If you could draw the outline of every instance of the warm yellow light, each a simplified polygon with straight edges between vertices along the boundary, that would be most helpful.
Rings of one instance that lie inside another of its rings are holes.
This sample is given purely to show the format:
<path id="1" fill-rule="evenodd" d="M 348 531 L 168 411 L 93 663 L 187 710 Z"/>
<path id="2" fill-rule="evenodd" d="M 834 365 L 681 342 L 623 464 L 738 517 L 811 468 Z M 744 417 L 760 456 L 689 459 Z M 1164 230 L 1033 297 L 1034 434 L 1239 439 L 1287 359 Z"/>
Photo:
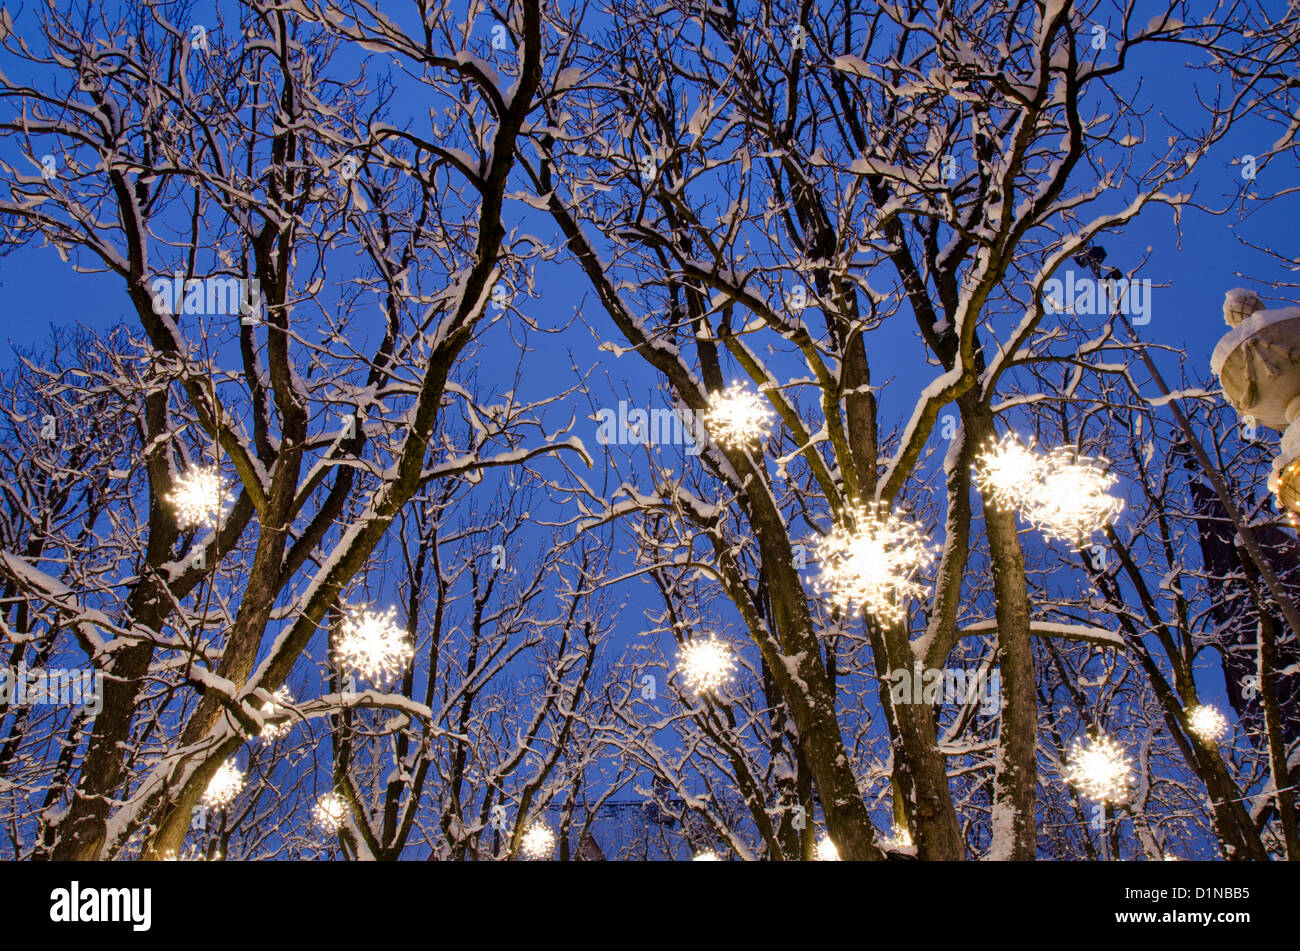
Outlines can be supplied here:
<path id="1" fill-rule="evenodd" d="M 542 859 L 549 858 L 553 852 L 555 844 L 555 834 L 544 824 L 539 822 L 534 824 L 525 832 L 520 844 L 523 854 L 529 859 Z"/>
<path id="2" fill-rule="evenodd" d="M 816 860 L 821 861 L 839 861 L 839 856 L 838 850 L 833 841 L 827 836 L 822 836 L 817 843 L 815 852 Z"/>
<path id="3" fill-rule="evenodd" d="M 1064 778 L 1087 798 L 1100 802 L 1122 802 L 1127 798 L 1129 781 L 1131 774 L 1131 761 L 1120 746 L 1108 737 L 1102 736 L 1086 742 L 1076 740 L 1067 759 Z"/>
<path id="4" fill-rule="evenodd" d="M 860 604 L 881 622 L 892 623 L 904 618 L 907 600 L 923 595 L 925 589 L 915 578 L 916 573 L 931 561 L 932 553 L 919 529 L 877 505 L 866 507 L 858 505 L 847 510 L 843 520 L 826 535 L 814 542 L 821 571 L 818 585 L 844 611 Z"/>
<path id="5" fill-rule="evenodd" d="M 233 802 L 242 791 L 245 785 L 245 777 L 232 760 L 228 760 L 221 765 L 214 774 L 201 798 L 201 804 L 207 807 L 217 809 L 226 807 Z"/>
<path id="6" fill-rule="evenodd" d="M 1192 733 L 1207 743 L 1216 743 L 1226 732 L 1228 728 L 1228 721 L 1218 709 L 1212 706 L 1198 705 L 1188 711 L 1189 728 Z"/>
<path id="7" fill-rule="evenodd" d="M 211 526 L 215 524 L 225 503 L 225 496 L 218 471 L 215 467 L 192 469 L 179 475 L 174 482 L 173 492 L 166 498 L 175 510 L 178 524 L 184 528 Z"/>
<path id="8" fill-rule="evenodd" d="M 1042 480 L 1045 460 L 1043 455 L 1023 445 L 1014 432 L 1008 432 L 999 440 L 990 444 L 984 453 L 977 457 L 973 472 L 976 487 L 987 501 L 1002 508 L 1021 508 Z"/>
<path id="9" fill-rule="evenodd" d="M 708 409 L 701 417 L 709 430 L 720 443 L 736 447 L 756 446 L 768 437 L 775 417 L 766 400 L 759 394 L 740 382 L 712 395 Z"/>
<path id="10" fill-rule="evenodd" d="M 735 667 L 734 655 L 727 645 L 714 637 L 682 643 L 678 651 L 678 667 L 688 688 L 696 694 L 715 692 L 730 681 Z"/>
<path id="11" fill-rule="evenodd" d="M 313 811 L 316 824 L 327 831 L 336 832 L 344 825 L 349 810 L 346 800 L 336 792 L 329 792 L 319 798 Z"/>
<path id="12" fill-rule="evenodd" d="M 406 633 L 394 620 L 395 611 L 392 607 L 382 612 L 354 606 L 346 612 L 336 647 L 337 656 L 342 665 L 354 668 L 369 679 L 378 682 L 399 673 L 412 658 L 415 651 L 408 641 Z"/>
<path id="13" fill-rule="evenodd" d="M 1037 482 L 1024 507 L 1024 515 L 1046 534 L 1075 543 L 1102 529 L 1118 515 L 1124 504 L 1122 499 L 1109 493 L 1117 481 L 1116 476 L 1104 470 L 1105 461 L 1075 456 L 1072 450 L 1064 448 L 1052 451 L 1045 461 L 1041 479 Z"/>
<path id="14" fill-rule="evenodd" d="M 706 850 L 694 855 L 692 861 L 721 861 L 721 860 L 717 853 L 711 850 Z"/>
<path id="15" fill-rule="evenodd" d="M 914 843 L 909 829 L 906 827 L 896 822 L 893 828 L 893 833 L 889 843 L 896 849 L 908 849 L 912 848 Z"/>

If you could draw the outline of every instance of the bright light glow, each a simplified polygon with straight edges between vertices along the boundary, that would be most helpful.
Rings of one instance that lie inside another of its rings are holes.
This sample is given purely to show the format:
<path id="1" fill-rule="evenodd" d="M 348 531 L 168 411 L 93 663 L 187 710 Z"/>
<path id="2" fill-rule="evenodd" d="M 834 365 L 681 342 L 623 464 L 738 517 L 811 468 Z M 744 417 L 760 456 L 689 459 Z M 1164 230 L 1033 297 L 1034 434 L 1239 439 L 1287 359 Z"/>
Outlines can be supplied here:
<path id="1" fill-rule="evenodd" d="M 202 805 L 215 809 L 224 808 L 233 802 L 242 791 L 245 785 L 245 777 L 232 760 L 228 760 L 221 765 L 211 779 L 201 799 Z"/>
<path id="2" fill-rule="evenodd" d="M 1118 480 L 1116 476 L 1105 471 L 1105 461 L 1074 456 L 1073 450 L 1062 448 L 1053 451 L 1045 460 L 1042 474 L 1027 502 L 1023 514 L 1045 534 L 1073 542 L 1079 541 L 1102 529 L 1118 515 L 1124 504 L 1122 499 L 1109 493 Z"/>
<path id="3" fill-rule="evenodd" d="M 1127 798 L 1129 781 L 1131 774 L 1131 761 L 1120 746 L 1108 737 L 1102 736 L 1086 742 L 1076 740 L 1067 760 L 1064 778 L 1088 799 L 1100 802 L 1122 802 Z"/>
<path id="4" fill-rule="evenodd" d="M 702 416 L 705 425 L 719 442 L 733 446 L 756 446 L 768 437 L 775 417 L 766 400 L 758 393 L 739 382 L 711 397 L 709 409 Z"/>
<path id="5" fill-rule="evenodd" d="M 893 848 L 901 850 L 912 848 L 914 843 L 909 830 L 904 826 L 896 822 L 893 828 L 893 833 L 889 843 Z"/>
<path id="6" fill-rule="evenodd" d="M 819 585 L 840 609 L 849 610 L 855 605 L 862 605 L 882 623 L 895 623 L 904 617 L 907 600 L 921 596 L 925 589 L 915 578 L 916 573 L 932 561 L 932 553 L 919 529 L 876 505 L 871 507 L 855 506 L 846 511 L 844 520 L 825 536 L 814 541 L 821 570 Z"/>
<path id="7" fill-rule="evenodd" d="M 1198 705 L 1188 711 L 1189 728 L 1192 733 L 1207 743 L 1216 743 L 1226 732 L 1228 728 L 1228 721 L 1218 709 L 1212 706 Z"/>
<path id="8" fill-rule="evenodd" d="M 274 701 L 263 704 L 259 711 L 265 717 L 282 715 L 288 712 L 283 705 L 294 702 L 287 687 L 282 686 L 273 693 Z M 286 720 L 279 723 L 269 723 L 263 726 L 260 736 L 263 740 L 270 741 L 283 737 L 289 732 L 292 726 L 292 721 Z"/>
<path id="9" fill-rule="evenodd" d="M 319 798 L 314 809 L 314 818 L 317 825 L 329 832 L 336 832 L 344 825 L 348 812 L 348 807 L 344 798 L 336 792 L 329 792 Z"/>
<path id="10" fill-rule="evenodd" d="M 395 609 L 391 608 L 380 612 L 361 607 L 351 607 L 345 614 L 336 648 L 340 664 L 355 669 L 372 681 L 379 682 L 400 672 L 413 657 L 414 651 L 407 638 L 406 632 L 395 623 Z"/>
<path id="11" fill-rule="evenodd" d="M 816 859 L 820 861 L 839 861 L 839 856 L 838 849 L 828 836 L 822 836 L 817 843 L 815 853 Z"/>
<path id="12" fill-rule="evenodd" d="M 548 858 L 552 855 L 555 844 L 555 837 L 553 833 L 545 824 L 539 822 L 532 825 L 525 833 L 521 841 L 521 850 L 526 857 L 532 859 L 543 859 Z"/>
<path id="13" fill-rule="evenodd" d="M 166 499 L 175 509 L 178 523 L 182 528 L 201 527 L 211 527 L 215 524 L 225 504 L 225 496 L 218 471 L 215 467 L 191 469 L 179 475 L 174 482 L 174 490 Z"/>
<path id="14" fill-rule="evenodd" d="M 715 851 L 707 850 L 694 855 L 692 861 L 722 861 Z"/>
<path id="15" fill-rule="evenodd" d="M 999 440 L 990 444 L 989 448 L 977 458 L 973 470 L 974 480 L 981 495 L 991 503 L 1002 508 L 1017 509 L 1024 505 L 1043 478 L 1045 460 L 1043 455 L 1023 445 L 1014 432 L 1008 432 Z"/>
<path id="16" fill-rule="evenodd" d="M 714 637 L 684 643 L 678 649 L 678 667 L 689 689 L 697 694 L 716 691 L 730 681 L 735 667 L 734 655 L 726 644 Z"/>

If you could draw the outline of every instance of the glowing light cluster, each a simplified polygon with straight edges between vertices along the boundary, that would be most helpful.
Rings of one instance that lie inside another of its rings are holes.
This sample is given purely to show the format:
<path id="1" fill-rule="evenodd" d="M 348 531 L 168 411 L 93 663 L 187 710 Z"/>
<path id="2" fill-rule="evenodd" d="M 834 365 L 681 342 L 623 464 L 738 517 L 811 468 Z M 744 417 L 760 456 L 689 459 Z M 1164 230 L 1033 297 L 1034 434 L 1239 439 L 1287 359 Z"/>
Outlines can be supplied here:
<path id="1" fill-rule="evenodd" d="M 715 637 L 704 638 L 680 645 L 678 653 L 678 667 L 689 689 L 697 694 L 717 691 L 731 680 L 735 667 L 735 657 L 727 645 Z"/>
<path id="2" fill-rule="evenodd" d="M 225 504 L 225 493 L 222 487 L 219 472 L 215 467 L 194 468 L 179 475 L 174 482 L 173 492 L 166 498 L 175 510 L 178 524 L 184 528 L 214 526 Z"/>
<path id="3" fill-rule="evenodd" d="M 266 717 L 283 715 L 288 712 L 284 705 L 294 702 L 287 687 L 282 686 L 273 693 L 274 701 L 263 704 L 259 712 Z M 277 739 L 287 735 L 293 725 L 289 719 L 281 722 L 264 724 L 259 736 L 264 740 L 269 741 Z"/>
<path id="4" fill-rule="evenodd" d="M 336 647 L 337 655 L 341 664 L 355 669 L 372 681 L 379 682 L 400 672 L 413 656 L 414 650 L 408 641 L 406 633 L 395 621 L 395 611 L 392 607 L 382 612 L 354 606 L 345 613 Z"/>
<path id="5" fill-rule="evenodd" d="M 1215 743 L 1224 736 L 1228 728 L 1228 722 L 1221 712 L 1213 706 L 1199 705 L 1188 710 L 1189 729 L 1192 733 L 1207 743 Z"/>
<path id="6" fill-rule="evenodd" d="M 907 600 L 920 596 L 925 590 L 914 576 L 932 560 L 932 552 L 918 528 L 876 505 L 871 507 L 853 506 L 846 513 L 843 521 L 814 543 L 822 570 L 819 584 L 837 606 L 845 610 L 860 604 L 881 622 L 892 623 L 903 619 Z"/>
<path id="7" fill-rule="evenodd" d="M 1044 534 L 1070 541 L 1079 541 L 1097 531 L 1113 520 L 1123 508 L 1123 500 L 1110 492 L 1118 478 L 1105 470 L 1105 461 L 1077 455 L 1073 449 L 1063 447 L 1044 454 L 1022 444 L 1014 433 L 1007 433 L 977 458 L 974 468 L 975 483 L 987 500 L 995 506 L 1017 509 Z"/>
<path id="8" fill-rule="evenodd" d="M 245 785 L 245 777 L 233 761 L 228 760 L 219 767 L 211 779 L 201 799 L 202 805 L 216 809 L 223 808 L 231 804 L 243 790 Z"/>
<path id="9" fill-rule="evenodd" d="M 344 825 L 348 812 L 348 807 L 344 798 L 336 792 L 329 792 L 319 798 L 313 810 L 314 819 L 317 825 L 329 832 L 336 832 Z"/>
<path id="10" fill-rule="evenodd" d="M 738 382 L 711 397 L 709 408 L 702 417 L 708 429 L 719 442 L 728 445 L 741 447 L 758 445 L 770 435 L 775 416 L 763 396 Z"/>
<path id="11" fill-rule="evenodd" d="M 1122 802 L 1127 798 L 1129 781 L 1131 776 L 1131 761 L 1120 746 L 1107 736 L 1101 736 L 1086 742 L 1076 740 L 1067 760 L 1064 778 L 1087 798 L 1100 802 Z"/>
<path id="12" fill-rule="evenodd" d="M 542 859 L 549 858 L 553 852 L 555 845 L 555 835 L 546 825 L 539 822 L 534 824 L 525 832 L 520 844 L 523 854 L 529 859 Z"/>
<path id="13" fill-rule="evenodd" d="M 888 842 L 894 849 L 901 850 L 911 849 L 914 844 L 911 834 L 908 828 L 896 822 L 893 827 L 892 835 Z"/>
<path id="14" fill-rule="evenodd" d="M 837 847 L 829 837 L 824 835 L 818 840 L 815 852 L 816 860 L 821 861 L 839 861 L 839 855 Z"/>
<path id="15" fill-rule="evenodd" d="M 1043 475 L 1045 457 L 1021 443 L 1015 433 L 1007 432 L 1000 440 L 993 442 L 985 452 L 977 457 L 973 472 L 975 483 L 981 494 L 992 503 L 1002 508 L 1019 509 L 1029 502 Z"/>
<path id="16" fill-rule="evenodd" d="M 1084 457 L 1074 458 L 1071 450 L 1061 449 L 1050 454 L 1045 462 L 1043 476 L 1025 512 L 1026 517 L 1046 534 L 1070 541 L 1080 540 L 1103 528 L 1117 516 L 1123 507 L 1123 500 L 1109 492 L 1117 482 L 1116 476 L 1105 471 L 1102 462 Z"/>
<path id="17" fill-rule="evenodd" d="M 715 851 L 711 850 L 705 850 L 693 856 L 693 861 L 722 861 Z"/>

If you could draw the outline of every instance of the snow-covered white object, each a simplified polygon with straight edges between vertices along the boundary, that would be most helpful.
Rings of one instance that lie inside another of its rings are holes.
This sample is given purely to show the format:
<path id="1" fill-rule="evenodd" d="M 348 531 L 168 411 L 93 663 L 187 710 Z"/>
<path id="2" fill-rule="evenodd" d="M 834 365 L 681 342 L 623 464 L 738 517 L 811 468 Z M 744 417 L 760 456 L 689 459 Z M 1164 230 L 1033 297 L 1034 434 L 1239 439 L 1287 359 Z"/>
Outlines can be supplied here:
<path id="1" fill-rule="evenodd" d="M 280 716 L 286 713 L 285 705 L 294 702 L 287 688 L 282 686 L 273 693 L 274 701 L 263 704 L 260 711 L 264 717 Z M 283 737 L 290 731 L 292 724 L 288 719 L 280 722 L 265 724 L 260 734 L 261 739 L 269 741 Z"/>
<path id="2" fill-rule="evenodd" d="M 1233 288 L 1226 293 L 1223 308 L 1224 319 L 1229 327 L 1236 327 L 1249 317 L 1264 307 L 1263 303 L 1258 294 L 1251 290 L 1244 288 Z"/>
<path id="3" fill-rule="evenodd" d="M 1225 395 L 1234 407 L 1271 429 L 1280 430 L 1300 416 L 1300 306 L 1273 310 L 1257 310 L 1218 341 L 1211 358 L 1211 369 L 1220 379 Z"/>

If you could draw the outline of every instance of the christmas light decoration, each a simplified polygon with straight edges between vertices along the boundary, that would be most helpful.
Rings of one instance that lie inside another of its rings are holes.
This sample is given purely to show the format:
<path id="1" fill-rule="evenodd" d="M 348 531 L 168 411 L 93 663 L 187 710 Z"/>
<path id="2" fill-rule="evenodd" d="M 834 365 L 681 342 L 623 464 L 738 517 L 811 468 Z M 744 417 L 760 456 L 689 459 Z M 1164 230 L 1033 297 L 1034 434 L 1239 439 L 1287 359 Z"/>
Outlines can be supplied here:
<path id="1" fill-rule="evenodd" d="M 721 861 L 721 860 L 717 853 L 711 850 L 706 850 L 694 855 L 692 861 Z"/>
<path id="2" fill-rule="evenodd" d="M 705 638 L 680 645 L 678 653 L 678 666 L 690 690 L 697 694 L 714 692 L 730 681 L 735 667 L 734 655 L 726 644 L 714 637 Z"/>
<path id="3" fill-rule="evenodd" d="M 912 848 L 914 844 L 909 830 L 904 826 L 896 822 L 893 827 L 892 837 L 888 840 L 888 844 L 897 850 L 903 850 Z"/>
<path id="4" fill-rule="evenodd" d="M 1087 742 L 1076 740 L 1067 759 L 1064 778 L 1087 798 L 1100 802 L 1122 802 L 1127 798 L 1129 781 L 1131 774 L 1131 761 L 1118 744 L 1108 737 L 1102 735 Z"/>
<path id="5" fill-rule="evenodd" d="M 219 473 L 216 467 L 193 468 L 175 478 L 173 492 L 166 497 L 175 510 L 178 524 L 183 528 L 210 527 L 215 524 L 225 504 L 225 494 L 222 488 Z"/>
<path id="6" fill-rule="evenodd" d="M 1024 509 L 1025 516 L 1045 534 L 1068 541 L 1077 542 L 1102 529 L 1118 515 L 1124 504 L 1122 499 L 1110 493 L 1118 478 L 1104 469 L 1105 461 L 1078 457 L 1068 447 L 1052 451 L 1045 460 L 1040 480 L 1036 483 Z"/>
<path id="7" fill-rule="evenodd" d="M 201 804 L 209 808 L 219 809 L 230 805 L 244 789 L 245 778 L 232 759 L 221 764 L 214 774 L 201 798 Z"/>
<path id="8" fill-rule="evenodd" d="M 881 622 L 892 623 L 904 618 L 906 601 L 924 594 L 924 588 L 915 578 L 916 573 L 931 562 L 932 553 L 919 529 L 876 505 L 850 507 L 841 523 L 814 543 L 822 570 L 819 585 L 839 608 L 846 610 L 860 604 Z"/>
<path id="9" fill-rule="evenodd" d="M 400 672 L 413 656 L 415 649 L 409 644 L 405 631 L 394 621 L 395 613 L 393 607 L 381 612 L 359 607 L 352 607 L 345 613 L 336 647 L 337 656 L 341 664 L 355 669 L 372 681 L 379 682 Z"/>
<path id="10" fill-rule="evenodd" d="M 554 833 L 544 824 L 539 822 L 532 825 L 525 833 L 520 843 L 523 854 L 529 859 L 542 859 L 549 858 L 554 850 L 555 842 Z"/>
<path id="11" fill-rule="evenodd" d="M 261 714 L 266 717 L 282 715 L 287 712 L 285 705 L 293 702 L 287 687 L 282 686 L 273 693 L 274 701 L 263 704 L 260 710 Z M 286 736 L 292 726 L 292 722 L 287 719 L 281 722 L 264 724 L 259 737 L 267 742 Z"/>
<path id="12" fill-rule="evenodd" d="M 817 861 L 839 861 L 838 849 L 828 836 L 822 836 L 818 841 L 816 847 L 815 854 Z"/>
<path id="13" fill-rule="evenodd" d="M 703 414 L 703 420 L 709 430 L 720 443 L 741 447 L 758 445 L 770 435 L 774 415 L 764 397 L 738 382 L 711 397 L 709 409 Z"/>
<path id="14" fill-rule="evenodd" d="M 984 453 L 977 457 L 973 470 L 974 481 L 982 496 L 991 503 L 1003 508 L 1019 508 L 1024 505 L 1041 481 L 1044 473 L 1044 455 L 1022 444 L 1015 433 L 1007 432 L 1001 439 L 991 443 Z"/>
<path id="15" fill-rule="evenodd" d="M 1189 729 L 1195 735 L 1207 743 L 1214 744 L 1225 734 L 1228 728 L 1228 721 L 1218 709 L 1212 706 L 1199 705 L 1188 710 Z"/>
<path id="16" fill-rule="evenodd" d="M 329 792 L 319 798 L 313 810 L 314 819 L 317 825 L 329 832 L 336 832 L 344 825 L 348 812 L 348 806 L 344 798 L 336 792 Z"/>

